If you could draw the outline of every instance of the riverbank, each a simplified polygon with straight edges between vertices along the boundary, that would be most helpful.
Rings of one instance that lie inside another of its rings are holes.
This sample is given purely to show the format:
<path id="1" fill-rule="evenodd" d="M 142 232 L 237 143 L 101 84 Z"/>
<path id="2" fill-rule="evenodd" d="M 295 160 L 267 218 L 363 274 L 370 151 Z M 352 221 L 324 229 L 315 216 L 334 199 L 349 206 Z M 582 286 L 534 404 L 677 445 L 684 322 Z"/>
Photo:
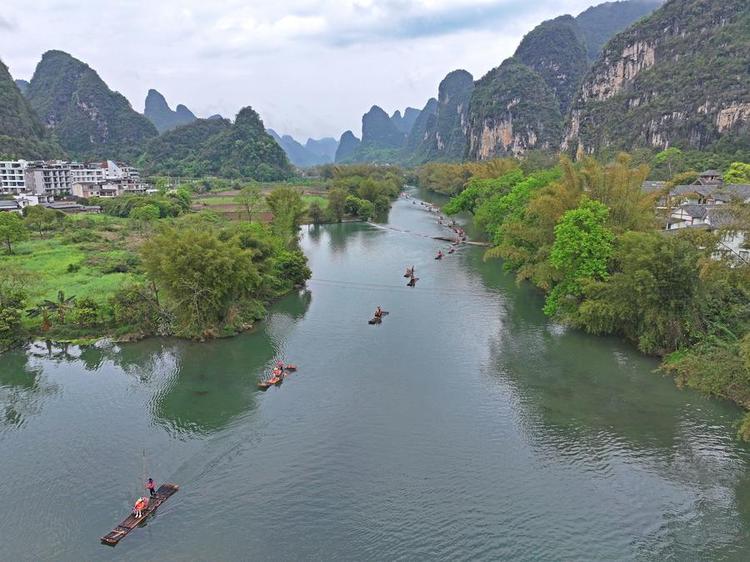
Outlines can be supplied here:
<path id="1" fill-rule="evenodd" d="M 431 237 L 444 234 L 432 215 L 405 201 L 396 201 L 384 229 L 360 222 L 304 228 L 300 244 L 315 274 L 304 291 L 280 298 L 253 332 L 202 343 L 173 338 L 151 338 L 127 345 L 63 346 L 32 345 L 0 359 L 0 474 L 0 494 L 13 509 L 1 521 L 4 558 L 43 560 L 224 559 L 292 560 L 429 559 L 523 560 L 532 552 L 545 559 L 742 559 L 750 546 L 750 448 L 732 437 L 740 409 L 692 391 L 677 391 L 669 379 L 652 375 L 657 364 L 617 338 L 593 337 L 550 321 L 541 312 L 543 300 L 537 290 L 482 259 L 482 248 L 463 246 L 440 262 L 432 258 L 446 244 Z M 98 543 L 143 492 L 143 467 L 157 483 L 176 482 L 181 489 L 148 524 L 113 549 Z M 262 393 L 256 386 L 278 359 L 300 366 L 288 382 Z M 107 492 L 79 502 L 81 477 L 107 483 Z M 415 289 L 404 286 L 403 267 L 414 264 L 421 278 Z M 377 304 L 391 312 L 381 326 L 367 324 Z M 269 525 L 284 541 L 268 541 Z"/>
<path id="2" fill-rule="evenodd" d="M 359 165 L 331 167 L 326 179 L 268 185 L 251 183 L 235 191 L 222 190 L 216 193 L 191 193 L 202 184 L 192 183 L 152 196 L 126 196 L 85 201 L 102 208 L 102 214 L 68 215 L 40 208 L 17 222 L 17 238 L 0 261 L 0 351 L 36 338 L 74 342 L 108 337 L 116 341 L 159 335 L 175 335 L 203 341 L 243 333 L 266 315 L 266 305 L 305 281 L 310 274 L 296 241 L 301 224 L 339 223 L 385 217 L 403 182 L 400 170 L 390 167 Z M 216 259 L 216 271 L 211 271 L 205 257 Z M 185 244 L 179 252 L 174 249 L 182 239 Z"/>
<path id="3" fill-rule="evenodd" d="M 495 177 L 472 177 L 444 208 L 447 214 L 467 213 L 492 244 L 484 257 L 499 259 L 498 267 L 514 272 L 519 282 L 528 280 L 545 295 L 544 312 L 553 319 L 592 334 L 621 336 L 647 355 L 663 358 L 661 371 L 672 376 L 678 385 L 696 389 L 750 409 L 750 265 L 747 261 L 736 259 L 737 252 L 727 252 L 725 240 L 748 230 L 748 203 L 725 204 L 725 222 L 715 228 L 668 230 L 659 229 L 664 209 L 659 206 L 659 194 L 641 189 L 649 169 L 634 165 L 630 157 L 624 154 L 604 165 L 591 159 L 575 164 L 563 158 L 557 167 L 527 173 L 516 162 L 506 161 L 506 171 Z M 743 439 L 750 439 L 750 411 L 737 431 Z"/>

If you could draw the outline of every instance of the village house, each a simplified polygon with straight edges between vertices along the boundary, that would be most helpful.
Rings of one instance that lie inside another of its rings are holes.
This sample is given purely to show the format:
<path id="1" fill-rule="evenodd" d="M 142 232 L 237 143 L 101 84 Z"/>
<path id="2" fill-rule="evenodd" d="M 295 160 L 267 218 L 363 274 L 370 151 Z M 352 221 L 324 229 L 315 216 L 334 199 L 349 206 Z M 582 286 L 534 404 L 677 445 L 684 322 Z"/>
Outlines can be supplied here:
<path id="1" fill-rule="evenodd" d="M 644 182 L 643 190 L 650 193 L 663 193 L 656 208 L 664 218 L 664 228 L 669 231 L 675 231 L 687 228 L 699 228 L 709 230 L 722 230 L 716 257 L 727 258 L 745 263 L 750 263 L 750 250 L 747 233 L 732 229 L 735 218 L 731 212 L 730 204 L 735 201 L 750 203 L 750 184 L 724 184 L 721 174 L 715 170 L 707 170 L 699 175 L 693 184 L 675 186 L 669 193 L 664 193 L 667 185 L 663 182 Z"/>

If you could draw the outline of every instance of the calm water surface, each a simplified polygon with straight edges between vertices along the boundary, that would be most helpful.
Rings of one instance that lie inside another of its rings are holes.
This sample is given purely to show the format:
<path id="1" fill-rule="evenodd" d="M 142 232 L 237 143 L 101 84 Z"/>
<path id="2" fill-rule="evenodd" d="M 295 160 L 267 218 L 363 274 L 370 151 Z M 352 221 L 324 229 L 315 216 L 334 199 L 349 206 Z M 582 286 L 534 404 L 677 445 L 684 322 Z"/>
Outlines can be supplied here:
<path id="1" fill-rule="evenodd" d="M 103 344 L 85 348 L 40 345 L 0 358 L 0 560 L 502 560 L 747 560 L 750 555 L 750 450 L 734 441 L 737 408 L 674 388 L 673 382 L 653 373 L 656 364 L 615 339 L 589 337 L 550 323 L 542 316 L 540 297 L 528 287 L 520 287 L 494 263 L 483 263 L 479 248 L 464 248 L 440 262 L 431 259 L 442 243 L 429 238 L 442 230 L 422 206 L 400 199 L 383 227 L 359 224 L 333 225 L 304 231 L 303 245 L 315 276 L 307 291 L 281 300 L 257 332 L 208 344 L 155 339 L 128 345 Z M 98 539 L 124 517 L 140 490 L 144 467 L 149 476 L 181 484 L 181 491 L 161 507 L 157 516 L 113 548 L 100 545 Z M 259 393 L 255 382 L 277 356 L 299 364 L 301 369 L 279 388 Z M 403 268 L 414 263 L 421 278 L 416 289 L 406 289 Z M 380 327 L 366 324 L 377 304 L 391 312 Z"/>

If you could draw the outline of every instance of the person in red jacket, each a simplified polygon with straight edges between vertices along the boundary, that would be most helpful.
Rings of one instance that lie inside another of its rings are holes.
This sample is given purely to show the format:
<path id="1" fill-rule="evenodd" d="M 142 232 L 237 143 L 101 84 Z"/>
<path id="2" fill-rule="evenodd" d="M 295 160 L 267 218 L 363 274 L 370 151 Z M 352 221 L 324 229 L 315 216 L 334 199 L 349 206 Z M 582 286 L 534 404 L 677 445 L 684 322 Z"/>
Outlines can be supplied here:
<path id="1" fill-rule="evenodd" d="M 154 497 L 156 496 L 155 487 L 155 483 L 152 478 L 148 478 L 148 479 L 145 486 L 149 491 L 150 497 Z"/>

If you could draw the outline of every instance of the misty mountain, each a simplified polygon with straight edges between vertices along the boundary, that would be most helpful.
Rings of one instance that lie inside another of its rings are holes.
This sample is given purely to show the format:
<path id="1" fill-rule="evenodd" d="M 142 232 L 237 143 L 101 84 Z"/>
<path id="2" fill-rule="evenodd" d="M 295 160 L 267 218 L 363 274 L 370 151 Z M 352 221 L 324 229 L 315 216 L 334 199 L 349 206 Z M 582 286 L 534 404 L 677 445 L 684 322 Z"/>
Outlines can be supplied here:
<path id="1" fill-rule="evenodd" d="M 184 105 L 178 105 L 174 111 L 169 106 L 163 95 L 154 89 L 150 89 L 145 100 L 145 105 L 144 114 L 154 125 L 160 133 L 164 132 L 179 126 L 191 123 L 198 118 Z"/>

